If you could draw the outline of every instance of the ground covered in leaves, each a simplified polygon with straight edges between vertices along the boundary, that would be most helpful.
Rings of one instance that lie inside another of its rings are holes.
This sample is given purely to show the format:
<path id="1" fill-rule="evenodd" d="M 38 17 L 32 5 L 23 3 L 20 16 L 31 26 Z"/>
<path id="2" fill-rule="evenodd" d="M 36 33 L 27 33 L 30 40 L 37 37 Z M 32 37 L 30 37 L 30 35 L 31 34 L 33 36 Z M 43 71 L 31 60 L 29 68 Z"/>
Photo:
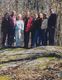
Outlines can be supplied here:
<path id="1" fill-rule="evenodd" d="M 12 48 L 6 49 L 8 48 L 4 49 L 0 49 L 0 80 L 62 80 L 62 47 L 54 46 L 55 47 L 51 46 L 43 46 L 39 47 L 32 49 L 15 48 L 10 49 Z"/>

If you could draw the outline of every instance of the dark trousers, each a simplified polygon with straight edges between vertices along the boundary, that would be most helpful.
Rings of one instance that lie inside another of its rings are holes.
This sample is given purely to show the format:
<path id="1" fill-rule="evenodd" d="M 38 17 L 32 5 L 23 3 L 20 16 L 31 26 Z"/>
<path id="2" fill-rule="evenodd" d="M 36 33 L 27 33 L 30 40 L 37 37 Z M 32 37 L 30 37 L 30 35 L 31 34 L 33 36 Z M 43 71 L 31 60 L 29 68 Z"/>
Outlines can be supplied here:
<path id="1" fill-rule="evenodd" d="M 49 45 L 54 45 L 54 39 L 55 33 L 55 29 L 49 29 Z"/>
<path id="2" fill-rule="evenodd" d="M 3 32 L 2 44 L 2 46 L 5 46 L 6 36 L 7 38 L 7 32 Z"/>
<path id="3" fill-rule="evenodd" d="M 15 29 L 12 29 L 8 31 L 8 46 L 10 46 L 11 47 L 14 42 L 15 33 Z"/>
<path id="4" fill-rule="evenodd" d="M 47 45 L 47 29 L 41 29 L 41 37 L 42 45 L 45 46 Z"/>
<path id="5" fill-rule="evenodd" d="M 41 36 L 42 32 L 41 34 L 41 28 L 36 31 L 37 33 L 36 45 L 37 46 L 41 46 L 42 37 Z"/>
<path id="6" fill-rule="evenodd" d="M 41 40 L 41 30 L 39 29 L 32 32 L 32 44 L 31 42 L 32 46 L 31 44 L 32 47 L 39 46 L 40 46 Z"/>
<path id="7" fill-rule="evenodd" d="M 24 32 L 24 47 L 27 48 L 28 48 L 29 40 L 29 38 L 30 32 Z"/>
<path id="8" fill-rule="evenodd" d="M 31 47 L 34 47 L 34 43 L 36 42 L 34 42 L 35 36 L 35 30 L 32 30 L 31 33 Z"/>

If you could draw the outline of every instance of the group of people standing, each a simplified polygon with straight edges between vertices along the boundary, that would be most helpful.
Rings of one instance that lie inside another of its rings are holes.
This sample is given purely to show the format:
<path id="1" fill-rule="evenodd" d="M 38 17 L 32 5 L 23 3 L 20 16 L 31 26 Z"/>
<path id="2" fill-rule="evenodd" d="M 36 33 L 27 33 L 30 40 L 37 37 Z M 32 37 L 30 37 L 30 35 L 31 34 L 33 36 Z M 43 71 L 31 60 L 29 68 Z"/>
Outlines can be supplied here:
<path id="1" fill-rule="evenodd" d="M 9 47 L 13 47 L 14 45 L 14 41 L 16 41 L 16 47 L 19 47 L 20 45 L 21 38 L 21 34 L 24 29 L 24 22 L 22 18 L 22 15 L 20 14 L 19 13 L 16 17 L 16 12 L 14 11 L 13 10 L 11 14 L 7 13 L 5 13 L 4 17 L 2 19 L 1 29 L 2 35 L 2 46 L 5 47 L 5 46 Z M 6 43 L 6 44 L 5 45 L 5 43 Z"/>
<path id="2" fill-rule="evenodd" d="M 21 45 L 21 38 L 23 37 L 21 37 L 24 33 L 24 38 L 23 40 L 24 44 L 24 48 L 28 48 L 29 46 L 29 40 L 31 40 L 31 46 L 30 46 L 31 48 L 39 46 L 44 46 L 48 45 L 47 41 L 49 40 L 49 45 L 54 45 L 54 38 L 56 25 L 57 19 L 57 14 L 53 12 L 51 12 L 49 17 L 47 19 L 47 15 L 44 13 L 34 13 L 32 14 L 28 11 L 27 10 L 24 16 L 20 14 L 16 15 L 16 12 L 14 11 L 13 10 L 11 14 L 7 13 L 5 13 L 4 17 L 3 17 L 1 26 L 2 38 L 2 44 L 3 48 L 5 46 L 10 47 L 14 46 L 14 41 L 15 39 L 16 47 L 20 47 Z M 5 44 L 6 42 L 6 46 Z"/>

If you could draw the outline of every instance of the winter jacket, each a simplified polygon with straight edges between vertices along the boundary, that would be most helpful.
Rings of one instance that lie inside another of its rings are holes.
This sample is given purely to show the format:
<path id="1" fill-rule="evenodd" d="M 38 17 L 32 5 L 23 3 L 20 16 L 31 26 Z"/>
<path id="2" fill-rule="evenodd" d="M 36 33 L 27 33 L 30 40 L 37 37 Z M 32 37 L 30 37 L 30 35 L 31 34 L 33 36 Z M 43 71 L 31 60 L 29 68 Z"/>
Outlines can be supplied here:
<path id="1" fill-rule="evenodd" d="M 15 29 L 16 31 L 20 30 L 21 33 L 24 29 L 24 24 L 23 20 L 19 20 L 17 21 L 16 22 L 16 28 Z"/>
<path id="2" fill-rule="evenodd" d="M 56 26 L 57 16 L 55 13 L 52 13 L 48 19 L 48 29 L 53 29 L 51 28 L 55 29 Z"/>
<path id="3" fill-rule="evenodd" d="M 47 29 L 47 21 L 49 20 L 45 19 L 42 21 L 41 29 Z"/>
<path id="4" fill-rule="evenodd" d="M 14 29 L 16 25 L 16 17 L 15 16 L 11 17 L 10 15 L 10 25 L 9 29 Z"/>
<path id="5" fill-rule="evenodd" d="M 31 31 L 35 31 L 36 30 L 41 29 L 42 21 L 42 19 L 38 18 L 37 19 L 33 19 L 32 24 L 32 26 Z"/>
<path id="6" fill-rule="evenodd" d="M 30 17 L 27 23 L 26 30 L 25 29 L 26 32 L 30 31 L 32 24 L 33 19 L 34 18 Z"/>
<path id="7" fill-rule="evenodd" d="M 10 18 L 6 19 L 3 17 L 2 19 L 1 28 L 1 32 L 8 32 L 8 28 L 10 27 Z"/>

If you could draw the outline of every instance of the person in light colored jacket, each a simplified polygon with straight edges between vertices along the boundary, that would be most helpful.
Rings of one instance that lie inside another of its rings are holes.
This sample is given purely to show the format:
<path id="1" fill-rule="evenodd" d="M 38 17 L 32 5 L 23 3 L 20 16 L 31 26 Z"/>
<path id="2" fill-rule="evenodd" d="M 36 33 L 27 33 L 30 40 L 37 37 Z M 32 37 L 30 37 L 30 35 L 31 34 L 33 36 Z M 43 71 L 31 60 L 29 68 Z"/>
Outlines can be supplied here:
<path id="1" fill-rule="evenodd" d="M 43 13 L 43 19 L 41 27 L 41 35 L 42 45 L 45 46 L 47 45 L 47 24 L 48 20 L 45 13 L 44 15 Z"/>
<path id="2" fill-rule="evenodd" d="M 16 43 L 16 47 L 20 47 L 21 45 L 21 39 L 22 33 L 24 30 L 24 21 L 22 19 L 22 15 L 20 13 L 17 18 L 16 24 L 15 33 Z"/>

